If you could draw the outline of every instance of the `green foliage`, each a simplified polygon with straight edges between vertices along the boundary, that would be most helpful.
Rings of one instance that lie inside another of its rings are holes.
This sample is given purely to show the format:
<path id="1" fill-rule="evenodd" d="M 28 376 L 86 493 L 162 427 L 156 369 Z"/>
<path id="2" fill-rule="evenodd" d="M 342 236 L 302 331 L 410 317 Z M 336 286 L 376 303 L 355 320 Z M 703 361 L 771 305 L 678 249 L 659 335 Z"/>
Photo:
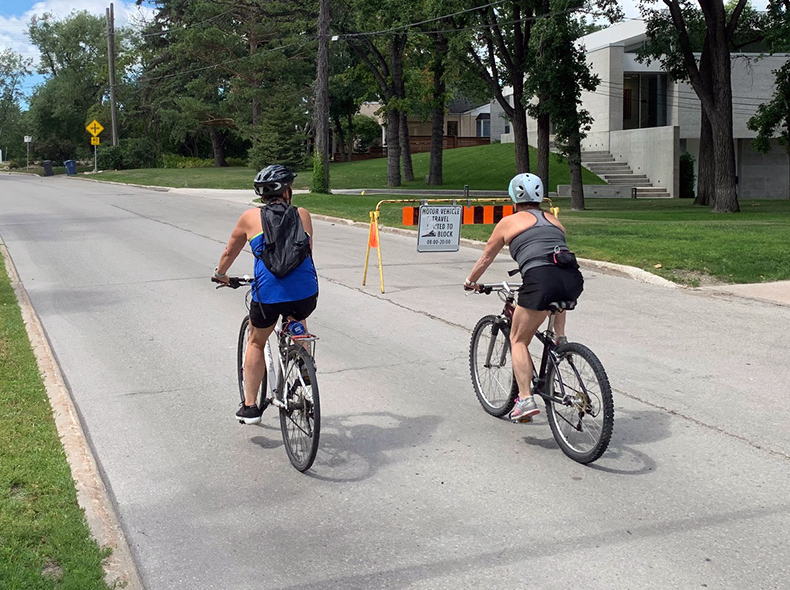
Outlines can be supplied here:
<path id="1" fill-rule="evenodd" d="M 100 146 L 96 155 L 96 160 L 98 169 L 103 170 L 120 170 L 124 169 L 124 153 L 122 145 L 116 146 L 108 145 L 106 146 Z"/>
<path id="2" fill-rule="evenodd" d="M 158 161 L 156 145 L 150 138 L 131 138 L 122 140 L 120 144 L 122 155 L 122 165 L 124 169 L 152 168 L 157 166 Z"/>
<path id="3" fill-rule="evenodd" d="M 294 105 L 278 101 L 272 103 L 263 115 L 263 123 L 254 128 L 253 146 L 248 153 L 248 161 L 251 167 L 260 169 L 269 164 L 281 164 L 294 169 L 306 167 L 306 156 L 305 149 L 307 137 L 305 130 L 309 118 L 307 113 L 301 111 Z"/>
<path id="4" fill-rule="evenodd" d="M 310 190 L 311 192 L 316 193 L 326 194 L 330 193 L 330 188 L 328 184 L 325 180 L 325 170 L 322 155 L 316 150 L 313 157 L 313 163 L 312 180 Z"/>
<path id="5" fill-rule="evenodd" d="M 162 154 L 161 159 L 162 167 L 167 168 L 178 168 L 182 169 L 193 168 L 209 168 L 214 167 L 214 159 L 189 157 L 173 154 Z"/>
<path id="6" fill-rule="evenodd" d="M 695 198 L 695 180 L 694 165 L 695 159 L 690 153 L 686 152 L 680 156 L 679 169 L 679 186 L 680 198 Z"/>
<path id="7" fill-rule="evenodd" d="M 353 119 L 353 132 L 356 137 L 355 146 L 355 151 L 361 153 L 367 152 L 370 147 L 379 146 L 381 143 L 381 127 L 377 121 L 371 117 L 358 114 Z"/>
<path id="8" fill-rule="evenodd" d="M 67 139 L 62 139 L 55 137 L 51 137 L 44 140 L 35 142 L 33 146 L 34 153 L 42 160 L 51 160 L 54 165 L 61 165 L 64 160 L 74 159 L 76 154 L 77 149 L 75 143 Z"/>

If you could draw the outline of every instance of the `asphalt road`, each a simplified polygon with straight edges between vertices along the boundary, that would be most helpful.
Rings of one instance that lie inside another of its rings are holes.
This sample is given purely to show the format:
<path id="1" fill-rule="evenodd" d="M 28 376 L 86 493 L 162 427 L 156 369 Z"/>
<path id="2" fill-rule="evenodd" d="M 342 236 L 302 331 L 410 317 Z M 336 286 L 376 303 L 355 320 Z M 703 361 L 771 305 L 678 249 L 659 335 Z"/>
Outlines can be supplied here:
<path id="1" fill-rule="evenodd" d="M 147 589 L 225 589 L 520 588 L 559 589 L 787 588 L 790 571 L 790 478 L 789 307 L 684 289 L 668 289 L 585 269 L 585 293 L 569 320 L 569 336 L 594 348 L 607 368 L 615 393 L 616 428 L 608 453 L 592 467 L 572 463 L 555 445 L 543 413 L 533 425 L 516 425 L 487 416 L 475 400 L 468 372 L 468 341 L 477 318 L 501 309 L 494 297 L 464 296 L 460 285 L 480 252 L 469 247 L 450 254 L 418 254 L 414 237 L 382 234 L 386 294 L 379 293 L 375 266 L 361 287 L 367 231 L 340 223 L 315 221 L 315 247 L 321 294 L 309 327 L 321 337 L 316 351 L 324 419 L 320 452 L 308 475 L 293 470 L 283 449 L 276 414 L 267 412 L 260 427 L 236 423 L 235 347 L 239 322 L 244 314 L 243 292 L 213 289 L 208 278 L 246 200 L 235 195 L 203 197 L 72 180 L 1 175 L 0 180 L 0 232 L 45 329 L 73 395 Z M 512 265 L 502 256 L 485 278 L 499 280 Z M 232 270 L 250 273 L 252 256 L 244 252 Z"/>

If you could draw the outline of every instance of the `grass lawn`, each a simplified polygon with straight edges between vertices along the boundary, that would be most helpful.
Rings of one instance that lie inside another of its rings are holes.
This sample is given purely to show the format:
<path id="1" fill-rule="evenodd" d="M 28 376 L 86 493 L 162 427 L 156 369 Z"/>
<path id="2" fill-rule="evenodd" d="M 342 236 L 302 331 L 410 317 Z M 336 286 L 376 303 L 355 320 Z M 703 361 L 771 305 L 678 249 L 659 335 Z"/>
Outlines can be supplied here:
<path id="1" fill-rule="evenodd" d="M 471 190 L 506 190 L 515 170 L 514 144 L 492 144 L 483 146 L 445 150 L 443 158 L 443 187 L 432 187 L 425 184 L 424 178 L 428 173 L 429 153 L 413 154 L 413 163 L 416 181 L 403 184 L 402 188 L 420 189 L 425 188 L 461 189 L 468 184 Z M 104 180 L 157 186 L 232 189 L 251 189 L 255 171 L 247 168 L 198 168 L 194 169 L 147 169 L 103 172 L 97 177 Z M 337 189 L 362 188 L 387 188 L 387 173 L 386 158 L 348 163 L 333 163 L 330 168 L 330 185 Z M 550 166 L 550 191 L 556 190 L 556 184 L 570 184 L 567 162 L 561 161 L 556 155 L 552 155 Z M 294 187 L 298 189 L 309 189 L 312 170 L 299 171 Z M 603 184 L 602 180 L 585 169 L 583 173 L 584 184 Z M 531 148 L 531 163 L 537 163 L 537 152 Z"/>
<path id="2" fill-rule="evenodd" d="M 52 416 L 52 412 L 4 265 L 0 264 L 0 420 L 0 518 L 0 587 L 11 589 L 71 589 L 78 590 L 107 589 L 103 579 L 102 559 L 106 555 L 91 538 L 81 509 L 77 503 L 74 483 Z"/>
<path id="3" fill-rule="evenodd" d="M 581 257 L 635 266 L 677 282 L 694 286 L 714 280 L 726 283 L 748 283 L 790 279 L 790 201 L 768 200 L 743 200 L 740 214 L 713 214 L 706 208 L 694 207 L 690 199 L 586 199 L 586 211 L 578 212 L 570 210 L 570 198 L 557 198 L 552 201 L 560 207 L 560 219 L 567 229 L 569 246 Z M 294 202 L 314 212 L 368 222 L 369 213 L 384 196 L 314 195 L 297 195 Z M 401 205 L 382 205 L 381 224 L 402 228 Z M 462 237 L 486 241 L 492 230 L 492 225 L 471 225 L 462 227 Z"/>

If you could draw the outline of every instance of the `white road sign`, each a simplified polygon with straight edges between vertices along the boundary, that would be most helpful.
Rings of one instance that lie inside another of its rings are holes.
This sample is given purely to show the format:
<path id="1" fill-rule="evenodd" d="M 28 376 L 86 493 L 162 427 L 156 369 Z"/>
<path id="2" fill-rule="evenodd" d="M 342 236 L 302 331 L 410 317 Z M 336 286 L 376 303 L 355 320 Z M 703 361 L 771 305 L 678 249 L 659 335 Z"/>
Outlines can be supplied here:
<path id="1" fill-rule="evenodd" d="M 32 141 L 32 136 L 24 136 L 24 142 L 27 143 L 31 143 Z"/>
<path id="2" fill-rule="evenodd" d="M 438 251 L 458 251 L 460 244 L 460 232 L 462 216 L 462 207 L 453 205 L 449 206 L 443 206 L 421 205 L 419 215 L 418 242 L 417 250 L 421 252 Z"/>

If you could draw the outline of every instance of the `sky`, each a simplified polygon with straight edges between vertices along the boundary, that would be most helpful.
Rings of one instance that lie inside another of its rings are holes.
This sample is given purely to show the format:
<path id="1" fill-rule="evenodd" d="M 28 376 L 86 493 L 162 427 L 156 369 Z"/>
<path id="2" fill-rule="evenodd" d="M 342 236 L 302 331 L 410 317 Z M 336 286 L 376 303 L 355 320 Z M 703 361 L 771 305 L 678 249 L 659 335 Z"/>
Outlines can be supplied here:
<path id="1" fill-rule="evenodd" d="M 26 34 L 29 22 L 33 16 L 49 12 L 61 19 L 73 12 L 85 10 L 92 14 L 104 16 L 111 0 L 47 0 L 36 2 L 25 0 L 0 0 L 0 50 L 8 48 L 33 60 L 34 66 L 38 63 L 39 55 L 37 50 L 30 42 Z M 150 16 L 151 12 L 150 8 L 135 6 L 134 1 L 113 0 L 116 27 L 128 25 Z M 35 85 L 41 82 L 43 78 L 37 74 L 27 78 L 24 84 L 24 92 L 30 92 Z"/>

